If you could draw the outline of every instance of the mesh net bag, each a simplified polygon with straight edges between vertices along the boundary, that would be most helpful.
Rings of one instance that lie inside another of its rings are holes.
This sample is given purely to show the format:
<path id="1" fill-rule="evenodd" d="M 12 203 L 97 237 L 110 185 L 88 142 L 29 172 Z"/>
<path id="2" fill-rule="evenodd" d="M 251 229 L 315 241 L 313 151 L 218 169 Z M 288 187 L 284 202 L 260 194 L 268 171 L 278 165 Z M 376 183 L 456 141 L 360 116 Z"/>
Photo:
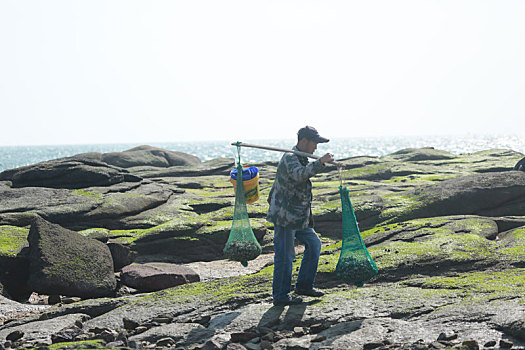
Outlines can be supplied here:
<path id="1" fill-rule="evenodd" d="M 246 200 L 245 196 L 242 176 L 238 176 L 236 183 L 236 192 L 234 212 L 232 225 L 227 243 L 223 251 L 225 255 L 228 259 L 241 262 L 242 266 L 247 266 L 247 261 L 252 260 L 259 256 L 261 253 L 262 249 L 255 236 L 251 228 L 247 210 Z M 242 167 L 240 162 L 237 168 L 239 174 L 242 174 Z"/>
<path id="2" fill-rule="evenodd" d="M 378 268 L 370 255 L 364 243 L 360 233 L 353 208 L 349 198 L 349 192 L 347 188 L 340 186 L 339 189 L 342 205 L 343 232 L 341 254 L 335 271 L 338 278 L 347 283 L 360 287 L 378 273 Z"/>

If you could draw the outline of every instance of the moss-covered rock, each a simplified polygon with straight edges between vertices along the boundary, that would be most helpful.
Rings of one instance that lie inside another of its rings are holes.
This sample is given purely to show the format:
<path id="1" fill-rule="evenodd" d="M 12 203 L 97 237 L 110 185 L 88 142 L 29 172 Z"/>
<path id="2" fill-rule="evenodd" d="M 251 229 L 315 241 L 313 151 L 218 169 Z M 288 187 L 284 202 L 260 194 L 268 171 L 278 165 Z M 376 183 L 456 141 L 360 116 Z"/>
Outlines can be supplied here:
<path id="1" fill-rule="evenodd" d="M 490 216 L 521 215 L 525 212 L 525 200 L 523 196 L 525 192 L 525 172 L 496 172 L 492 173 L 470 175 L 447 180 L 434 185 L 421 187 L 405 193 L 388 195 L 384 197 L 387 209 L 382 212 L 380 216 L 381 221 L 393 222 L 402 221 L 414 218 L 450 215 L 473 214 Z"/>
<path id="2" fill-rule="evenodd" d="M 504 245 L 494 241 L 498 232 L 498 227 L 495 221 L 487 218 L 471 216 L 457 216 L 452 217 L 426 218 L 377 227 L 362 233 L 370 254 L 379 268 L 379 274 L 375 279 L 376 281 L 397 280 L 420 274 L 425 275 L 444 275 L 464 271 L 471 271 L 498 265 L 502 262 L 519 264 L 521 255 L 511 256 Z M 335 270 L 338 258 L 333 252 L 340 248 L 340 243 L 323 249 L 331 254 L 321 256 L 320 272 L 332 275 Z"/>
<path id="3" fill-rule="evenodd" d="M 116 281 L 113 272 L 113 262 L 109 248 L 103 243 L 82 236 L 74 232 L 48 222 L 40 218 L 35 220 L 31 227 L 28 238 L 29 244 L 30 274 L 28 284 L 36 291 L 41 293 L 87 297 L 96 297 L 112 295 L 116 287 Z"/>
<path id="4" fill-rule="evenodd" d="M 437 160 L 444 160 L 453 159 L 457 157 L 457 156 L 451 153 L 444 151 L 435 149 L 432 147 L 425 147 L 423 148 L 409 148 L 403 149 L 393 153 L 386 157 L 391 158 L 402 161 L 414 161 Z"/>

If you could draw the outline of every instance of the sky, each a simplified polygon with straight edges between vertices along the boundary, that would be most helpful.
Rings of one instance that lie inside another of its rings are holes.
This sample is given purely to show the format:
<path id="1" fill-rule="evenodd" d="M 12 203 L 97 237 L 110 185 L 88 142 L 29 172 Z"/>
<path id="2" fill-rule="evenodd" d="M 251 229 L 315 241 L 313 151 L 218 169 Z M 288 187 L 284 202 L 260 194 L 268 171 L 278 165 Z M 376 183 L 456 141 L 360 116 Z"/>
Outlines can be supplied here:
<path id="1" fill-rule="evenodd" d="M 511 0 L 317 1 L 248 1 L 161 1 L 1 0 L 0 5 L 0 145 L 130 143 L 293 138 L 300 127 L 313 124 L 324 137 L 492 134 L 525 134 L 525 0 Z"/>

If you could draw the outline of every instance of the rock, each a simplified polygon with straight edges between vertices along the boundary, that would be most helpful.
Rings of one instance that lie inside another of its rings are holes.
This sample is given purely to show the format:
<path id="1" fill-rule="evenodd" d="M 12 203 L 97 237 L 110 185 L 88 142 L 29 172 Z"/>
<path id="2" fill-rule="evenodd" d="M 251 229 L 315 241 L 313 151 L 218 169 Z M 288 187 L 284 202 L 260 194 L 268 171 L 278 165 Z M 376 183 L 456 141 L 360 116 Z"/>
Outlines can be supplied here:
<path id="1" fill-rule="evenodd" d="M 106 329 L 96 335 L 94 339 L 100 339 L 107 343 L 114 342 L 117 338 L 118 334 L 116 331 L 108 329 Z"/>
<path id="2" fill-rule="evenodd" d="M 70 304 L 81 301 L 82 299 L 78 297 L 65 297 L 60 301 L 64 304 Z"/>
<path id="3" fill-rule="evenodd" d="M 197 282 L 200 280 L 199 276 L 192 270 L 186 267 L 173 264 L 163 263 L 148 263 L 144 264 L 137 264 L 129 265 L 123 268 L 121 274 L 121 281 L 125 284 L 140 291 L 154 291 L 172 287 L 186 283 Z"/>
<path id="4" fill-rule="evenodd" d="M 270 341 L 266 340 L 262 340 L 260 344 L 261 349 L 268 350 L 272 350 L 273 348 L 272 343 Z"/>
<path id="5" fill-rule="evenodd" d="M 177 345 L 187 347 L 194 344 L 200 344 L 201 347 L 205 339 L 210 339 L 214 334 L 213 330 L 206 329 L 206 328 L 199 324 L 191 323 L 171 323 L 164 325 L 154 327 L 142 333 L 134 335 L 128 338 L 129 340 L 142 341 L 146 341 L 151 343 L 155 343 L 159 339 L 166 337 L 173 338 L 177 343 Z"/>
<path id="6" fill-rule="evenodd" d="M 60 295 L 53 294 L 48 297 L 47 302 L 50 305 L 58 304 L 62 302 Z"/>
<path id="7" fill-rule="evenodd" d="M 121 349 L 126 347 L 126 345 L 124 341 L 119 340 L 117 341 L 111 342 L 106 344 L 106 347 L 109 349 Z"/>
<path id="8" fill-rule="evenodd" d="M 135 328 L 135 333 L 138 334 L 142 333 L 148 330 L 148 327 L 144 326 L 139 326 Z"/>
<path id="9" fill-rule="evenodd" d="M 133 320 L 127 318 L 123 318 L 123 324 L 125 329 L 129 330 L 133 330 L 139 327 L 139 323 Z"/>
<path id="10" fill-rule="evenodd" d="M 437 339 L 439 341 L 443 340 L 447 341 L 455 339 L 459 338 L 458 337 L 457 333 L 456 333 L 452 331 L 446 331 L 448 332 L 444 332 L 440 333 Z"/>
<path id="11" fill-rule="evenodd" d="M 211 339 L 205 343 L 201 349 L 202 350 L 221 350 L 223 347 L 221 343 L 216 340 Z M 157 344 L 158 346 L 158 343 Z"/>
<path id="12" fill-rule="evenodd" d="M 6 336 L 6 340 L 13 342 L 15 342 L 22 338 L 24 336 L 24 332 L 19 330 L 17 330 L 10 333 Z"/>
<path id="13" fill-rule="evenodd" d="M 317 323 L 310 326 L 310 333 L 315 334 L 316 334 L 328 328 L 328 325 L 326 325 L 321 323 Z"/>
<path id="14" fill-rule="evenodd" d="M 127 181 L 128 182 L 138 182 L 142 179 L 135 175 L 129 174 L 126 170 L 114 167 L 102 162 L 94 160 L 80 159 L 75 160 L 66 158 L 54 160 L 8 170 L 0 173 L 0 180 L 11 180 L 13 188 L 26 187 L 39 187 L 76 189 L 94 186 L 106 186 Z"/>
<path id="15" fill-rule="evenodd" d="M 8 296 L 16 300 L 23 300 L 28 298 L 31 293 L 30 289 L 27 285 L 27 280 L 29 272 L 28 267 L 28 261 L 25 255 L 27 248 L 27 238 L 29 231 L 27 228 L 7 225 L 0 225 L 0 295 Z M 0 197 L 0 203 L 4 204 Z"/>
<path id="16" fill-rule="evenodd" d="M 266 340 L 272 342 L 273 342 L 275 337 L 274 338 L 274 334 L 273 332 L 269 332 L 265 334 L 261 337 L 262 340 Z"/>
<path id="17" fill-rule="evenodd" d="M 300 337 L 308 333 L 304 327 L 294 327 L 293 332 L 295 337 Z"/>
<path id="18" fill-rule="evenodd" d="M 15 331 L 21 332 L 24 334 L 23 339 L 25 342 L 40 343 L 49 345 L 52 343 L 51 339 L 52 335 L 66 328 L 74 327 L 76 321 L 83 319 L 86 315 L 82 314 L 70 314 L 68 315 L 60 316 L 46 320 L 34 320 L 24 324 L 7 328 L 4 327 L 0 328 L 0 342 L 6 339 L 9 334 Z"/>
<path id="19" fill-rule="evenodd" d="M 287 339 L 284 339 L 275 344 L 276 346 L 283 347 L 286 349 L 295 350 L 303 350 L 310 349 L 310 343 L 311 342 L 306 339 L 296 338 L 291 338 Z"/>
<path id="20" fill-rule="evenodd" d="M 448 347 L 439 341 L 434 341 L 429 344 L 429 348 L 432 349 L 445 349 Z"/>
<path id="21" fill-rule="evenodd" d="M 514 343 L 510 341 L 505 339 L 501 339 L 499 342 L 499 347 L 503 349 L 503 348 L 508 349 L 512 348 L 513 344 Z"/>
<path id="22" fill-rule="evenodd" d="M 226 350 L 247 350 L 247 348 L 240 344 L 236 343 L 231 343 L 227 345 Z"/>
<path id="23" fill-rule="evenodd" d="M 499 216 L 522 215 L 525 211 L 525 200 L 522 194 L 525 190 L 525 172 L 496 172 L 490 173 L 470 175 L 443 181 L 435 185 L 418 188 L 406 194 L 418 202 L 413 207 L 409 207 L 400 215 L 396 217 L 398 221 L 409 219 L 450 215 L 471 214 L 490 216 Z"/>
<path id="24" fill-rule="evenodd" d="M 150 146 L 143 145 L 121 152 L 117 152 L 105 153 L 101 155 L 101 160 L 105 163 L 124 168 L 140 166 L 164 167 L 179 166 L 188 166 L 197 165 L 201 163 L 200 159 L 195 156 L 181 152 L 171 151 Z"/>
<path id="25" fill-rule="evenodd" d="M 258 337 L 257 333 L 253 332 L 233 332 L 235 333 L 231 333 L 231 341 L 235 343 L 245 343 L 253 339 Z"/>
<path id="26" fill-rule="evenodd" d="M 462 342 L 462 347 L 469 350 L 479 350 L 479 345 L 476 340 L 470 339 L 471 340 L 466 340 Z"/>
<path id="27" fill-rule="evenodd" d="M 389 155 L 387 157 L 395 159 L 399 161 L 414 161 L 437 160 L 445 160 L 457 158 L 457 156 L 451 153 L 441 150 L 437 150 L 432 147 L 426 147 L 422 148 L 408 148 L 400 150 Z"/>
<path id="28" fill-rule="evenodd" d="M 174 345 L 176 343 L 173 338 L 169 337 L 164 338 L 160 339 L 156 342 L 156 346 L 161 347 L 170 347 Z"/>
<path id="29" fill-rule="evenodd" d="M 133 251 L 128 247 L 122 244 L 113 242 L 110 242 L 107 244 L 110 250 L 113 260 L 114 267 L 114 271 L 120 271 L 123 267 L 128 265 L 132 263 L 136 258 L 138 254 L 137 252 Z"/>
<path id="30" fill-rule="evenodd" d="M 218 158 L 196 165 L 171 167 L 163 169 L 153 168 L 129 168 L 128 170 L 132 173 L 142 178 L 151 178 L 174 177 L 186 177 L 190 178 L 203 176 L 218 175 L 222 175 L 226 176 L 229 175 L 231 169 L 235 166 L 235 162 L 233 158 Z"/>
<path id="31" fill-rule="evenodd" d="M 318 334 L 313 338 L 312 337 L 311 342 L 321 342 L 327 339 L 326 336 L 319 334 Z"/>
<path id="32" fill-rule="evenodd" d="M 76 326 L 69 327 L 61 330 L 57 333 L 53 334 L 51 337 L 52 343 L 66 342 L 70 342 L 76 340 L 76 339 L 79 335 L 83 333 L 82 329 L 75 325 Z"/>
<path id="33" fill-rule="evenodd" d="M 23 248 L 17 256 L 13 257 L 0 257 L 0 280 L 3 284 L 3 291 L 0 292 L 0 295 L 8 296 L 14 300 L 21 301 L 26 301 L 30 296 L 32 292 L 31 288 L 28 286 L 27 282 L 29 275 L 29 260 L 25 255 L 27 248 Z"/>
<path id="34" fill-rule="evenodd" d="M 363 349 L 366 350 L 375 349 L 381 347 L 382 347 L 385 345 L 381 342 L 369 342 L 371 343 L 366 343 L 363 345 Z"/>
<path id="35" fill-rule="evenodd" d="M 55 294 L 84 297 L 88 298 L 106 296 L 114 294 L 116 282 L 113 270 L 113 264 L 109 248 L 101 242 L 83 237 L 77 233 L 48 222 L 38 217 L 32 224 L 28 238 L 29 244 L 30 273 L 28 284 L 36 291 L 43 294 Z"/>
<path id="36" fill-rule="evenodd" d="M 484 345 L 484 347 L 493 347 L 498 343 L 495 341 L 488 341 L 490 342 L 486 342 Z"/>
<path id="37" fill-rule="evenodd" d="M 140 342 L 138 341 L 132 340 L 128 342 L 128 346 L 133 349 L 138 349 L 142 348 L 142 346 Z"/>
<path id="38" fill-rule="evenodd" d="M 172 318 L 168 317 L 155 317 L 157 318 L 153 318 L 152 322 L 154 322 L 162 324 L 167 324 L 171 322 L 172 320 Z"/>

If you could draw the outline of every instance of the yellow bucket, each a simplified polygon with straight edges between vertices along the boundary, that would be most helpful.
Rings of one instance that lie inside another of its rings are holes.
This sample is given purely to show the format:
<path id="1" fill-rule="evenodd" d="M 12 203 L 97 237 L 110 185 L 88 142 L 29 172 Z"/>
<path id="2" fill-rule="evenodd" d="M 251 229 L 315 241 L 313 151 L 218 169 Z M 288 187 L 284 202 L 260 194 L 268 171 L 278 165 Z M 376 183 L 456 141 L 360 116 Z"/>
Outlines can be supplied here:
<path id="1" fill-rule="evenodd" d="M 244 191 L 245 193 L 246 203 L 249 204 L 256 202 L 259 198 L 259 185 L 258 181 L 259 179 L 259 175 L 258 173 L 255 177 L 249 180 L 244 180 L 243 183 Z M 236 180 L 230 177 L 230 181 L 231 181 L 234 187 L 234 193 L 236 193 Z"/>

